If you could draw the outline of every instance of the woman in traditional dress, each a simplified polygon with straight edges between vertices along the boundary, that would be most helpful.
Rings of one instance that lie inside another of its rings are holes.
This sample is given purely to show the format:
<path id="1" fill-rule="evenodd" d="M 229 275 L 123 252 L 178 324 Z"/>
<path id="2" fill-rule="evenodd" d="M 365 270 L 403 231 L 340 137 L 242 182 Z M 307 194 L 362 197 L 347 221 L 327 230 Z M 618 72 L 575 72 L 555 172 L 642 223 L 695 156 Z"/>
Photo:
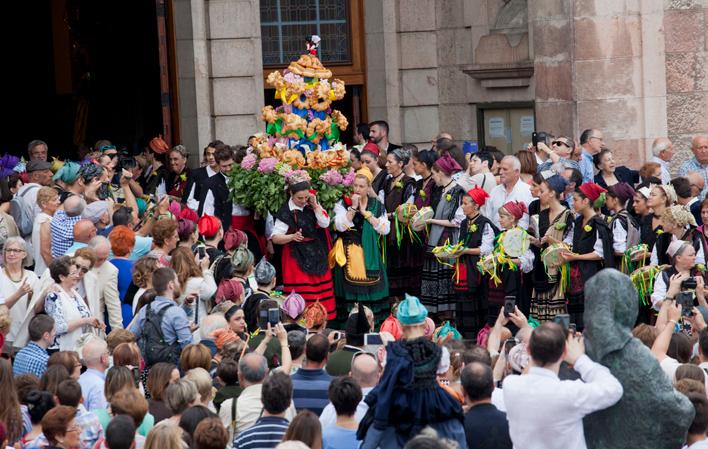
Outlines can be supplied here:
<path id="1" fill-rule="evenodd" d="M 429 227 L 429 234 L 423 263 L 420 301 L 433 313 L 437 314 L 440 320 L 454 321 L 456 308 L 457 297 L 454 290 L 454 267 L 449 264 L 443 264 L 433 255 L 432 251 L 435 247 L 443 245 L 447 242 L 454 244 L 458 243 L 459 227 L 464 218 L 464 214 L 460 206 L 464 190 L 451 177 L 463 169 L 451 155 L 447 154 L 438 159 L 434 164 L 432 170 L 432 176 L 435 183 L 442 188 L 440 197 L 437 203 L 431 204 L 435 212 L 433 218 L 426 220 Z"/>
<path id="2" fill-rule="evenodd" d="M 635 194 L 634 190 L 628 183 L 621 182 L 608 187 L 606 197 L 606 206 L 611 214 L 609 224 L 613 237 L 613 247 L 615 258 L 615 267 L 622 267 L 625 273 L 629 274 L 629 266 L 623 266 L 622 261 L 623 257 L 627 249 L 639 244 L 640 235 L 639 224 L 632 215 L 629 214 L 626 208 L 629 201 Z"/>
<path id="3" fill-rule="evenodd" d="M 540 183 L 539 188 L 539 198 L 541 210 L 538 217 L 538 228 L 540 239 L 532 238 L 531 243 L 540 249 L 539 255 L 550 246 L 565 243 L 572 246 L 572 235 L 574 216 L 570 210 L 561 200 L 567 185 L 567 180 L 560 175 L 554 174 Z M 532 277 L 534 289 L 531 304 L 531 316 L 540 322 L 551 321 L 556 315 L 566 313 L 564 286 L 561 283 L 560 266 L 545 266 L 543 259 L 540 257 L 534 261 L 534 268 Z"/>
<path id="4" fill-rule="evenodd" d="M 485 203 L 489 195 L 485 190 L 475 186 L 463 196 L 461 207 L 466 217 L 461 223 L 459 240 L 464 246 L 456 263 L 455 288 L 458 292 L 459 298 L 457 310 L 457 326 L 460 332 L 467 338 L 474 338 L 479 330 L 485 325 L 487 316 L 486 294 L 488 277 L 481 274 L 477 268 L 477 262 L 483 257 L 491 253 L 494 247 L 494 242 L 498 229 L 489 219 L 480 213 L 480 209 Z"/>
<path id="5" fill-rule="evenodd" d="M 572 252 L 562 252 L 561 254 L 565 261 L 570 262 L 570 284 L 566 295 L 568 302 L 567 307 L 571 322 L 576 324 L 578 330 L 583 330 L 584 295 L 584 287 L 586 282 L 601 269 L 614 267 L 614 259 L 612 243 L 612 235 L 606 222 L 596 212 L 603 206 L 606 190 L 594 183 L 585 183 L 580 186 L 573 195 L 573 208 L 578 216 L 575 221 L 573 229 L 573 241 Z"/>
<path id="6" fill-rule="evenodd" d="M 371 171 L 373 178 L 371 182 L 371 190 L 369 193 L 375 195 L 383 204 L 384 198 L 384 193 L 383 191 L 386 180 L 388 174 L 379 164 L 380 151 L 377 145 L 372 142 L 368 142 L 364 146 L 361 153 L 360 160 L 362 165 L 367 167 Z"/>
<path id="7" fill-rule="evenodd" d="M 418 210 L 424 207 L 429 206 L 438 202 L 441 189 L 432 179 L 432 168 L 438 157 L 437 152 L 432 150 L 421 150 L 414 155 L 412 160 L 415 173 L 421 178 L 416 183 L 416 190 L 414 199 L 414 203 Z"/>
<path id="8" fill-rule="evenodd" d="M 692 277 L 696 280 L 695 294 L 699 306 L 708 307 L 704 294 L 704 280 L 703 276 L 696 266 L 696 253 L 691 243 L 680 240 L 675 240 L 668 246 L 667 253 L 671 262 L 671 266 L 665 269 L 657 276 L 655 280 L 651 297 L 651 303 L 655 310 L 659 311 L 664 300 L 676 300 L 676 295 L 686 289 L 681 284 Z"/>
<path id="9" fill-rule="evenodd" d="M 336 315 L 333 283 L 327 257 L 330 245 L 330 238 L 327 229 L 330 223 L 330 219 L 327 213 L 317 201 L 315 192 L 311 190 L 310 178 L 305 171 L 297 170 L 287 176 L 289 199 L 274 215 L 275 221 L 271 237 L 274 244 L 283 245 L 282 262 L 283 292 L 288 293 L 295 291 L 303 297 L 308 304 L 318 301 L 328 310 L 328 319 L 334 319 Z"/>
<path id="10" fill-rule="evenodd" d="M 191 172 L 187 165 L 188 154 L 186 148 L 181 145 L 174 146 L 169 154 L 169 170 L 164 177 L 157 189 L 158 197 L 161 197 L 166 194 L 175 200 L 183 204 L 186 204 L 189 193 L 187 189 L 187 185 L 191 184 Z"/>
<path id="11" fill-rule="evenodd" d="M 647 207 L 651 209 L 651 212 L 645 215 L 641 222 L 641 241 L 649 246 L 649 250 L 652 250 L 656 244 L 660 245 L 659 253 L 664 254 L 670 242 L 669 236 L 660 237 L 664 232 L 661 221 L 662 214 L 666 208 L 677 202 L 677 196 L 672 185 L 655 185 L 651 187 L 650 194 L 646 203 Z"/>
<path id="12" fill-rule="evenodd" d="M 418 295 L 420 286 L 420 271 L 422 267 L 422 247 L 403 223 L 399 223 L 397 219 L 397 210 L 399 206 L 408 203 L 413 203 L 415 191 L 415 180 L 405 174 L 404 168 L 410 160 L 410 153 L 402 148 L 398 148 L 388 153 L 387 157 L 386 168 L 389 174 L 384 188 L 385 198 L 385 207 L 389 221 L 395 223 L 394 229 L 389 233 L 386 242 L 386 262 L 390 295 L 394 301 L 402 299 L 405 293 Z"/>
<path id="13" fill-rule="evenodd" d="M 371 308 L 374 313 L 377 325 L 387 317 L 389 310 L 386 303 L 389 293 L 388 282 L 385 264 L 382 257 L 381 244 L 386 242 L 378 237 L 390 234 L 390 224 L 383 204 L 375 197 L 370 195 L 370 188 L 373 177 L 368 167 L 362 167 L 357 173 L 353 185 L 353 193 L 351 199 L 351 205 L 347 205 L 344 200 L 335 205 L 335 228 L 340 234 L 330 255 L 331 263 L 334 267 L 336 295 L 347 302 L 339 302 L 341 317 L 347 317 L 356 302 L 362 302 Z"/>
<path id="14" fill-rule="evenodd" d="M 683 205 L 676 205 L 665 208 L 661 216 L 661 225 L 663 232 L 658 239 L 651 253 L 651 265 L 663 265 L 671 263 L 670 257 L 667 253 L 668 247 L 674 240 L 681 240 L 691 243 L 694 249 L 697 264 L 705 264 L 705 257 L 700 233 L 697 228 L 697 224 L 694 217 L 689 208 Z"/>

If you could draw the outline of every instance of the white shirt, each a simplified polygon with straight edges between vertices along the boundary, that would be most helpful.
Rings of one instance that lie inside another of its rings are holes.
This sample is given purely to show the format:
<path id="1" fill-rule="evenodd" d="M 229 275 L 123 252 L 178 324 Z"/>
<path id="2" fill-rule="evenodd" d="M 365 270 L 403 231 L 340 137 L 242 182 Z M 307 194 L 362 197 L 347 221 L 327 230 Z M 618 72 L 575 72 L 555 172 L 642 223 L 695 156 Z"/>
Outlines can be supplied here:
<path id="1" fill-rule="evenodd" d="M 40 231 L 43 223 L 50 222 L 52 217 L 44 212 L 40 212 L 35 218 L 33 224 L 32 235 L 31 233 L 32 248 L 35 264 L 34 273 L 40 276 L 48 268 L 45 263 L 40 251 L 41 249 L 40 241 L 41 243 Z"/>
<path id="2" fill-rule="evenodd" d="M 192 186 L 187 202 L 187 206 L 194 211 L 198 211 L 199 205 L 199 199 L 195 198 L 196 181 Z M 206 165 L 207 179 L 213 176 L 218 173 L 212 169 L 209 165 Z M 212 201 L 213 203 L 213 196 Z"/>
<path id="3" fill-rule="evenodd" d="M 331 401 L 323 410 L 319 418 L 322 429 L 329 426 L 335 425 L 337 416 L 336 411 Z M 360 423 L 361 421 L 368 410 L 368 406 L 364 400 L 373 387 L 362 388 L 362 399 L 357 406 L 355 414 L 355 420 Z"/>
<path id="4" fill-rule="evenodd" d="M 696 257 L 695 262 L 698 266 L 698 264 L 705 264 L 705 255 L 703 249 L 703 245 L 699 245 L 699 247 L 696 253 Z M 650 264 L 654 265 L 658 265 L 658 260 L 657 247 L 658 246 L 654 245 L 650 257 Z M 678 240 L 674 235 L 672 241 Z M 691 243 L 690 241 L 686 243 Z"/>
<path id="5" fill-rule="evenodd" d="M 582 418 L 590 413 L 610 407 L 621 399 L 623 392 L 622 386 L 606 367 L 592 361 L 587 355 L 582 355 L 575 364 L 574 369 L 580 373 L 583 380 L 561 381 L 553 371 L 543 368 L 531 367 L 528 374 L 507 376 L 503 383 L 504 401 L 506 406 L 510 437 L 516 449 L 586 449 Z"/>
<path id="6" fill-rule="evenodd" d="M 203 276 L 188 278 L 181 294 L 177 301 L 180 304 L 182 304 L 187 308 L 191 309 L 191 313 L 188 313 L 188 318 L 190 322 L 194 323 L 196 317 L 198 321 L 197 324 L 200 324 L 203 319 L 208 315 L 207 304 L 215 294 L 217 289 L 213 274 L 210 270 L 203 270 Z M 197 293 L 199 297 L 188 306 L 185 300 L 188 295 L 193 293 Z M 195 309 L 198 305 L 198 313 L 195 315 Z"/>
<path id="7" fill-rule="evenodd" d="M 315 210 L 316 221 L 317 219 L 317 225 L 321 228 L 327 228 L 330 223 L 330 219 L 321 207 Z M 287 234 L 289 227 L 287 224 L 276 218 L 271 235 L 283 235 Z M 288 206 L 290 211 L 295 210 L 302 211 L 305 210 L 301 207 L 296 206 L 292 199 L 288 199 Z"/>
<path id="8" fill-rule="evenodd" d="M 621 224 L 619 219 L 615 219 L 612 224 L 613 246 L 614 252 L 622 254 L 626 251 L 627 247 L 626 243 L 627 237 L 627 232 Z"/>
<path id="9" fill-rule="evenodd" d="M 471 176 L 470 181 L 475 185 L 480 188 L 481 188 L 491 195 L 491 193 L 497 185 L 496 179 L 492 172 L 487 172 L 485 173 L 479 173 Z"/>
<path id="10" fill-rule="evenodd" d="M 497 185 L 492 191 L 484 206 L 483 214 L 494 223 L 497 228 L 501 228 L 498 218 L 498 212 L 501 207 L 508 202 L 513 201 L 518 201 L 524 203 L 528 207 L 533 200 L 529 185 L 519 179 L 513 188 L 511 193 L 507 193 L 506 187 L 502 184 Z M 524 214 L 518 224 L 524 229 L 528 229 L 529 223 L 529 218 L 528 214 Z"/>
<path id="11" fill-rule="evenodd" d="M 696 442 L 690 446 L 684 446 L 684 448 L 682 449 L 708 449 L 708 439 L 704 439 Z"/>
<path id="12" fill-rule="evenodd" d="M 4 268 L 0 272 L 0 304 L 5 304 L 5 300 L 19 289 L 26 278 L 28 284 L 34 290 L 38 282 L 38 277 L 32 272 L 24 269 L 22 279 L 18 282 L 14 282 L 6 275 Z M 9 314 L 11 321 L 9 333 L 6 336 L 6 340 L 10 342 L 15 342 L 16 337 L 23 323 L 24 318 L 27 313 L 28 296 L 26 294 L 19 298 L 9 310 Z M 33 294 L 39 296 L 40 292 L 37 291 Z"/>
<path id="13" fill-rule="evenodd" d="M 657 163 L 661 166 L 661 180 L 663 185 L 669 184 L 671 179 L 671 175 L 670 170 L 669 163 L 656 156 L 653 156 L 650 161 Z"/>
<path id="14" fill-rule="evenodd" d="M 212 191 L 208 190 L 204 200 L 203 209 L 203 214 L 214 215 L 214 197 Z M 232 203 L 232 216 L 247 216 L 251 213 L 249 210 L 235 203 Z M 228 177 L 222 174 L 221 174 L 228 182 Z"/>
<path id="15" fill-rule="evenodd" d="M 334 222 L 335 228 L 339 232 L 344 232 L 354 227 L 353 220 L 348 220 L 347 215 L 347 210 L 341 200 L 335 206 L 334 210 L 335 216 Z M 374 229 L 379 235 L 388 235 L 390 231 L 390 223 L 385 210 L 382 206 L 380 216 L 376 217 L 378 221 L 378 225 Z"/>

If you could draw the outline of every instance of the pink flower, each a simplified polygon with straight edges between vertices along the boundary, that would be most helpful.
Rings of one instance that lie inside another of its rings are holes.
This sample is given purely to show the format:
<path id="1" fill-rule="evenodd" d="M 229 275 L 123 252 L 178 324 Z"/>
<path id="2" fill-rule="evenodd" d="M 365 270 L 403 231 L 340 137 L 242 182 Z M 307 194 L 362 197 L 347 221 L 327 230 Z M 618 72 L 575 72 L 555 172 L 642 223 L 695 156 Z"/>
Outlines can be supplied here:
<path id="1" fill-rule="evenodd" d="M 331 169 L 321 175 L 319 179 L 326 183 L 326 184 L 334 186 L 342 184 L 343 178 L 341 174 L 337 170 Z"/>
<path id="2" fill-rule="evenodd" d="M 343 177 L 343 185 L 348 187 L 352 185 L 356 176 L 356 173 L 353 168 L 350 168 L 349 172 Z"/>
<path id="3" fill-rule="evenodd" d="M 256 164 L 257 160 L 257 156 L 252 153 L 245 156 L 240 164 L 242 169 L 250 170 L 254 168 Z"/>
<path id="4" fill-rule="evenodd" d="M 265 158 L 260 161 L 258 167 L 258 171 L 261 173 L 272 173 L 275 169 L 277 162 L 278 164 L 278 159 L 273 157 L 268 157 L 270 158 Z"/>

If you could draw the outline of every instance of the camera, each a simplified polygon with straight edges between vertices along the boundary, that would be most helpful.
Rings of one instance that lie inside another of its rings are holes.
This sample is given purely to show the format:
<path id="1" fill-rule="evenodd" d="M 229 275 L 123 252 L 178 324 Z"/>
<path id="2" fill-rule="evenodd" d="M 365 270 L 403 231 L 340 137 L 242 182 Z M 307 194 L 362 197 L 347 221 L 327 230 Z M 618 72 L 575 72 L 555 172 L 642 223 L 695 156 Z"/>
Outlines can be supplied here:
<path id="1" fill-rule="evenodd" d="M 569 331 L 570 327 L 570 315 L 568 314 L 559 314 L 554 317 L 554 318 L 553 322 L 562 326 L 563 330 L 567 333 Z"/>
<path id="2" fill-rule="evenodd" d="M 697 282 L 695 278 L 694 277 L 690 277 L 690 278 L 683 280 L 681 284 L 681 289 L 682 291 L 689 290 L 695 290 L 697 287 Z"/>
<path id="3" fill-rule="evenodd" d="M 541 142 L 547 145 L 549 145 L 549 143 L 550 137 L 548 133 L 542 131 L 540 132 L 533 132 L 532 135 L 532 145 L 536 148 L 539 142 Z"/>
<path id="4" fill-rule="evenodd" d="M 504 316 L 507 317 L 514 313 L 516 305 L 516 297 L 512 296 L 506 296 L 504 302 Z"/>

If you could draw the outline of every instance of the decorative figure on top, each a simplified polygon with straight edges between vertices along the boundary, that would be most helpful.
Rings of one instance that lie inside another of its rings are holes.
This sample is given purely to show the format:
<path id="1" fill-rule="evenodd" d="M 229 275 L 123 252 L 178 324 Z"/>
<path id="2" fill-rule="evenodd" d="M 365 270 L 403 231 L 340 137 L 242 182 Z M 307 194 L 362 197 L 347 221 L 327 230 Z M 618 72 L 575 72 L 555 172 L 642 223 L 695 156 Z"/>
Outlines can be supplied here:
<path id="1" fill-rule="evenodd" d="M 321 41 L 321 38 L 317 35 L 312 35 L 311 37 L 307 38 L 306 43 L 306 48 L 309 53 L 314 56 L 317 56 L 318 54 L 319 45 Z"/>

